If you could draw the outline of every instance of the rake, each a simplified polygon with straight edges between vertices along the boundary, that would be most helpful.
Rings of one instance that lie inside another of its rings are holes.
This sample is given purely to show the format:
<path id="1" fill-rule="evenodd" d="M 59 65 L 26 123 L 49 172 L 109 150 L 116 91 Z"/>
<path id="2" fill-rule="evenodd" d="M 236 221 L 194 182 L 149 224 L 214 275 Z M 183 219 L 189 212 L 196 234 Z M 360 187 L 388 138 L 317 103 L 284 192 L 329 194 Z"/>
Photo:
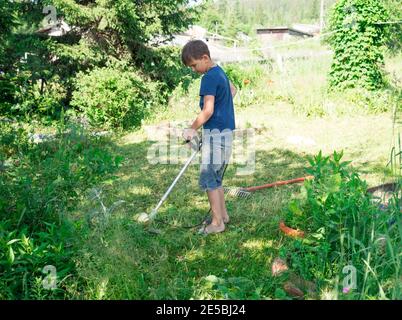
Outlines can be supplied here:
<path id="1" fill-rule="evenodd" d="M 312 179 L 315 177 L 311 176 L 307 176 L 305 177 L 297 178 L 289 180 L 281 181 L 277 181 L 273 183 L 257 186 L 242 188 L 225 187 L 224 190 L 225 193 L 231 196 L 237 197 L 246 198 L 250 197 L 252 192 L 259 190 L 278 186 L 283 185 L 291 184 L 305 181 L 306 180 Z"/>

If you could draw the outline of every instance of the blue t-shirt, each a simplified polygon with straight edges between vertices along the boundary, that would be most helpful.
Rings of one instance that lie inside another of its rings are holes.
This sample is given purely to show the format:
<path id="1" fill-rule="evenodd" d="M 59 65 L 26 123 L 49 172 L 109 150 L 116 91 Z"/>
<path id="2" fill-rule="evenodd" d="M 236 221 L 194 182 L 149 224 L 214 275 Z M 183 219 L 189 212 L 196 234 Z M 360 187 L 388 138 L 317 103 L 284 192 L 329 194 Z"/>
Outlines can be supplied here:
<path id="1" fill-rule="evenodd" d="M 235 130 L 235 121 L 233 101 L 230 87 L 230 83 L 223 69 L 219 66 L 216 66 L 209 69 L 207 73 L 202 77 L 200 91 L 200 107 L 203 109 L 205 95 L 210 95 L 215 96 L 214 111 L 210 119 L 205 123 L 203 127 L 210 130 L 217 129 L 221 131 L 226 129 Z"/>

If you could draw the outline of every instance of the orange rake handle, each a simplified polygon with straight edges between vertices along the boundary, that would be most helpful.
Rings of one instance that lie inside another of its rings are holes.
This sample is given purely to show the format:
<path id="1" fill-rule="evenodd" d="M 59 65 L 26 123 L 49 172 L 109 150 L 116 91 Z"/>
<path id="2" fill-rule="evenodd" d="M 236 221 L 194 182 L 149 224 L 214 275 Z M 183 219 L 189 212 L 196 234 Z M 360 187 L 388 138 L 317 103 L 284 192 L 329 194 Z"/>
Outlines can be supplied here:
<path id="1" fill-rule="evenodd" d="M 303 177 L 289 180 L 281 181 L 279 181 L 272 183 L 259 186 L 249 187 L 243 189 L 243 190 L 252 192 L 257 190 L 269 188 L 281 185 L 291 184 L 295 183 L 302 182 L 305 180 L 313 179 L 315 177 L 311 176 L 305 176 L 307 177 Z"/>

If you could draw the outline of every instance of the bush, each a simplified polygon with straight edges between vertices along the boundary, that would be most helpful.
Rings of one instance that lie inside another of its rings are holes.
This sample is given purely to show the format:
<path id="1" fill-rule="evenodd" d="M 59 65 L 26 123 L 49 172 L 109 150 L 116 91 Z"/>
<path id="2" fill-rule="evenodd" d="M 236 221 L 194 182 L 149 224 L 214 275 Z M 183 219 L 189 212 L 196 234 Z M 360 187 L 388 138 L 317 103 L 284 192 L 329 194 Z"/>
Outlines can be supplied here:
<path id="1" fill-rule="evenodd" d="M 137 54 L 137 58 L 141 63 L 142 70 L 153 80 L 156 81 L 161 82 L 164 88 L 163 92 L 167 93 L 171 93 L 176 87 L 181 86 L 186 92 L 189 87 L 191 81 L 198 77 L 197 74 L 193 73 L 190 68 L 184 65 L 181 60 L 181 47 L 165 46 L 154 49 L 143 49 Z M 167 95 L 163 98 L 167 99 Z"/>
<path id="2" fill-rule="evenodd" d="M 329 37 L 329 41 L 334 51 L 334 58 L 331 69 L 329 82 L 331 87 L 338 89 L 360 87 L 372 90 L 377 89 L 383 86 L 383 72 L 382 68 L 384 64 L 383 47 L 385 43 L 388 26 L 383 24 L 375 24 L 378 22 L 383 22 L 388 20 L 388 15 L 381 1 L 371 0 L 342 0 L 337 2 L 332 13 L 330 24 L 330 29 L 335 33 Z"/>
<path id="3" fill-rule="evenodd" d="M 260 87 L 266 73 L 266 69 L 262 65 L 256 64 L 249 66 L 244 66 L 237 64 L 229 64 L 224 66 L 224 69 L 229 79 L 237 89 L 237 95 L 234 101 L 237 107 L 242 108 L 246 107 L 263 102 L 266 97 L 260 93 L 256 89 Z"/>
<path id="4" fill-rule="evenodd" d="M 41 232 L 30 233 L 25 229 L 19 231 L 12 229 L 7 220 L 0 221 L 0 299 L 33 299 L 37 300 L 48 299 L 64 299 L 70 297 L 67 293 L 69 289 L 70 276 L 74 274 L 75 270 L 73 260 L 74 252 L 71 247 L 72 241 L 72 234 L 66 226 L 61 227 L 55 224 L 47 223 L 46 229 Z M 55 279 L 45 275 L 46 267 L 54 271 Z"/>
<path id="5" fill-rule="evenodd" d="M 100 179 L 116 170 L 122 160 L 121 156 L 113 155 L 107 148 L 107 138 L 89 136 L 81 127 L 70 127 L 66 128 L 60 127 L 58 133 L 51 139 L 37 144 L 26 141 L 29 139 L 27 133 L 22 131 L 18 134 L 22 137 L 12 143 L 15 147 L 7 154 L 13 157 L 7 166 L 0 175 L 0 212 L 7 212 L 7 217 L 16 223 L 28 224 L 32 230 L 43 227 L 44 222 L 59 222 L 64 213 L 75 206 L 73 200 L 86 189 Z M 9 136 L 8 132 L 3 132 L 0 140 L 4 141 Z M 24 154 L 17 152 L 20 148 L 24 148 Z"/>
<path id="6" fill-rule="evenodd" d="M 352 293 L 357 297 L 366 298 L 387 298 L 395 299 L 398 294 L 399 262 L 398 251 L 401 246 L 401 240 L 397 225 L 401 223 L 399 205 L 390 205 L 385 211 L 381 210 L 367 190 L 367 184 L 359 178 L 358 174 L 348 168 L 349 162 L 341 162 L 342 153 L 334 153 L 332 157 L 323 157 L 321 153 L 309 160 L 312 166 L 307 172 L 314 176 L 313 180 L 306 181 L 299 196 L 292 200 L 286 210 L 286 224 L 304 230 L 307 235 L 304 239 L 293 239 L 281 252 L 289 259 L 294 270 L 307 279 L 316 280 L 323 286 L 334 285 L 337 292 L 336 279 L 342 279 L 346 276 L 342 273 L 344 267 L 350 265 L 356 268 L 357 276 L 356 291 Z M 338 281 L 338 285 L 342 285 L 342 281 Z M 335 279 L 335 284 L 329 282 Z"/>
<path id="7" fill-rule="evenodd" d="M 0 119 L 0 165 L 3 165 L 4 161 L 9 158 L 16 156 L 20 156 L 29 149 L 29 142 L 27 134 L 23 127 L 19 126 L 18 124 L 14 124 L 11 120 L 7 119 Z"/>
<path id="8" fill-rule="evenodd" d="M 63 101 L 66 96 L 66 91 L 64 87 L 58 83 L 59 79 L 55 77 L 46 84 L 42 93 L 38 82 L 31 79 L 31 75 L 23 72 L 15 76 L 8 74 L 0 75 L 0 88 L 4 93 L 0 99 L 0 114 L 3 115 L 31 120 L 35 118 L 52 120 L 59 119 L 63 108 Z"/>
<path id="9" fill-rule="evenodd" d="M 160 83 L 148 82 L 134 71 L 124 71 L 114 68 L 106 67 L 104 68 L 95 68 L 89 74 L 80 73 L 77 77 L 71 105 L 76 107 L 83 111 L 93 125 L 109 128 L 116 128 L 121 127 L 125 129 L 137 127 L 141 125 L 141 121 L 147 116 L 153 107 L 157 106 L 160 102 L 158 95 L 159 93 Z"/>
<path id="10" fill-rule="evenodd" d="M 227 75 L 230 80 L 238 89 L 242 89 L 246 87 L 256 87 L 264 76 L 266 71 L 263 66 L 258 64 L 254 64 L 250 66 L 245 66 L 237 64 L 228 64 L 223 67 Z"/>
<path id="11" fill-rule="evenodd" d="M 90 187 L 109 177 L 119 166 L 124 158 L 111 152 L 108 138 L 89 135 L 82 127 L 59 125 L 58 132 L 50 138 L 39 143 L 34 143 L 22 126 L 0 121 L 0 147 L 4 163 L 7 159 L 7 166 L 0 167 L 0 299 L 43 299 L 66 298 L 80 296 L 75 287 L 80 280 L 75 268 L 74 259 L 80 237 L 85 230 L 83 219 L 72 222 L 67 218 L 67 213 L 74 209 L 82 194 Z M 48 290 L 42 286 L 45 275 L 41 272 L 46 265 L 56 266 L 58 279 L 56 290 Z"/>

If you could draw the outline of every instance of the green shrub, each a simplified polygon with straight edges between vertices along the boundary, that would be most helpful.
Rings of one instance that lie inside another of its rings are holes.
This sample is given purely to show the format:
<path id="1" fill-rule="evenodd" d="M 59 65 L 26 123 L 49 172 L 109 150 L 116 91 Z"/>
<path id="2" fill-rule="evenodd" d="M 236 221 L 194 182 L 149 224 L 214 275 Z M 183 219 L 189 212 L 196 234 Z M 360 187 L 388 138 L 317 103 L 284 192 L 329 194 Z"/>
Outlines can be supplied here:
<path id="1" fill-rule="evenodd" d="M 122 161 L 122 157 L 111 153 L 107 148 L 107 138 L 89 136 L 81 127 L 60 127 L 58 132 L 53 139 L 36 144 L 32 143 L 27 144 L 27 133 L 20 133 L 20 140 L 14 141 L 14 145 L 24 147 L 25 153 L 17 153 L 18 147 L 9 152 L 10 156 L 15 155 L 9 166 L 4 169 L 0 176 L 0 213 L 7 212 L 7 217 L 16 223 L 28 224 L 33 229 L 42 227 L 44 222 L 58 222 L 66 211 L 74 207 L 74 199 L 90 186 L 117 169 Z M 1 136 L 1 140 L 8 138 L 6 134 Z"/>
<path id="2" fill-rule="evenodd" d="M 266 71 L 264 66 L 257 64 L 253 64 L 248 66 L 237 64 L 228 64 L 223 67 L 227 75 L 230 80 L 238 89 L 242 89 L 246 87 L 256 87 L 264 76 L 266 75 Z"/>
<path id="3" fill-rule="evenodd" d="M 93 125 L 109 128 L 134 128 L 140 126 L 142 121 L 149 113 L 152 109 L 160 103 L 160 84 L 155 82 L 148 82 L 137 73 L 131 70 L 124 71 L 111 67 L 104 68 L 96 68 L 87 74 L 82 73 L 78 74 L 75 84 L 76 89 L 73 94 L 71 105 L 76 107 L 83 111 Z"/>
<path id="4" fill-rule="evenodd" d="M 366 88 L 370 90 L 377 89 L 383 86 L 383 73 L 382 68 L 384 63 L 383 48 L 386 38 L 386 31 L 389 26 L 382 24 L 375 24 L 378 22 L 383 22 L 388 20 L 388 15 L 381 1 L 373 0 L 339 0 L 335 6 L 331 16 L 330 29 L 335 33 L 329 37 L 329 41 L 334 51 L 334 59 L 331 68 L 329 82 L 331 87 L 339 89 L 358 87 Z"/>
<path id="5" fill-rule="evenodd" d="M 72 242 L 72 234 L 66 226 L 61 227 L 55 224 L 46 223 L 46 229 L 40 232 L 30 233 L 25 229 L 18 231 L 10 226 L 6 219 L 0 222 L 0 299 L 28 299 L 32 300 L 53 299 L 64 299 L 69 297 L 68 293 L 70 280 L 75 271 L 73 260 L 74 252 L 71 246 Z M 54 269 L 56 278 L 52 279 L 47 277 L 44 272 L 47 265 Z"/>
<path id="6" fill-rule="evenodd" d="M 234 100 L 236 107 L 243 108 L 263 102 L 266 97 L 260 92 L 258 92 L 257 88 L 261 87 L 261 83 L 265 78 L 267 70 L 264 66 L 258 64 L 254 64 L 250 66 L 245 66 L 237 64 L 228 64 L 223 67 L 229 79 L 237 89 L 237 95 Z"/>
<path id="7" fill-rule="evenodd" d="M 312 167 L 306 171 L 315 178 L 304 183 L 300 195 L 291 201 L 286 211 L 286 221 L 287 225 L 304 230 L 306 234 L 306 238 L 290 240 L 289 244 L 282 250 L 282 254 L 290 260 L 292 268 L 305 278 L 318 281 L 322 287 L 333 285 L 337 291 L 342 284 L 342 280 L 345 276 L 342 272 L 343 268 L 348 265 L 355 267 L 357 272 L 357 287 L 354 293 L 361 298 L 387 298 L 395 299 L 398 294 L 398 283 L 400 262 L 398 256 L 401 245 L 401 236 L 397 226 L 401 223 L 399 206 L 390 205 L 386 211 L 381 211 L 371 195 L 367 193 L 367 184 L 359 176 L 348 167 L 349 162 L 341 162 L 342 153 L 334 153 L 332 157 L 323 157 L 321 153 L 309 160 Z M 329 282 L 338 278 L 334 285 Z"/>
<path id="8" fill-rule="evenodd" d="M 25 130 L 7 122 L 0 122 L 0 147 L 3 159 L 7 160 L 7 166 L 1 166 L 0 174 L 0 299 L 46 299 L 79 297 L 77 286 L 81 280 L 75 268 L 74 260 L 80 237 L 85 232 L 83 219 L 71 222 L 67 214 L 73 209 L 87 189 L 111 176 L 123 160 L 121 156 L 114 154 L 110 148 L 111 144 L 108 138 L 91 135 L 81 127 L 59 124 L 58 132 L 49 139 L 35 144 Z M 41 272 L 46 265 L 56 266 L 58 279 L 56 290 L 48 290 L 42 286 L 45 275 Z"/>
<path id="9" fill-rule="evenodd" d="M 29 141 L 26 130 L 25 131 L 23 127 L 13 123 L 10 119 L 0 119 L 0 162 L 1 164 L 7 159 L 14 156 L 20 156 L 29 149 Z"/>
<path id="10" fill-rule="evenodd" d="M 0 114 L 5 116 L 18 117 L 30 120 L 35 118 L 39 119 L 46 118 L 52 120 L 59 119 L 63 108 L 63 101 L 66 97 L 66 91 L 64 87 L 58 83 L 59 79 L 55 78 L 48 81 L 47 85 L 43 87 L 42 94 L 39 82 L 32 80 L 30 74 L 22 72 L 14 77 L 8 74 L 0 76 L 0 89 L 5 93 L 0 98 Z"/>
<path id="11" fill-rule="evenodd" d="M 184 65 L 181 60 L 181 47 L 165 46 L 154 49 L 144 49 L 139 51 L 136 58 L 140 60 L 142 69 L 152 80 L 160 82 L 164 88 L 163 92 L 167 94 L 172 92 L 176 87 L 181 86 L 186 92 L 192 80 L 198 77 L 197 74 L 193 73 L 190 68 Z M 168 99 L 167 95 L 163 98 Z"/>

